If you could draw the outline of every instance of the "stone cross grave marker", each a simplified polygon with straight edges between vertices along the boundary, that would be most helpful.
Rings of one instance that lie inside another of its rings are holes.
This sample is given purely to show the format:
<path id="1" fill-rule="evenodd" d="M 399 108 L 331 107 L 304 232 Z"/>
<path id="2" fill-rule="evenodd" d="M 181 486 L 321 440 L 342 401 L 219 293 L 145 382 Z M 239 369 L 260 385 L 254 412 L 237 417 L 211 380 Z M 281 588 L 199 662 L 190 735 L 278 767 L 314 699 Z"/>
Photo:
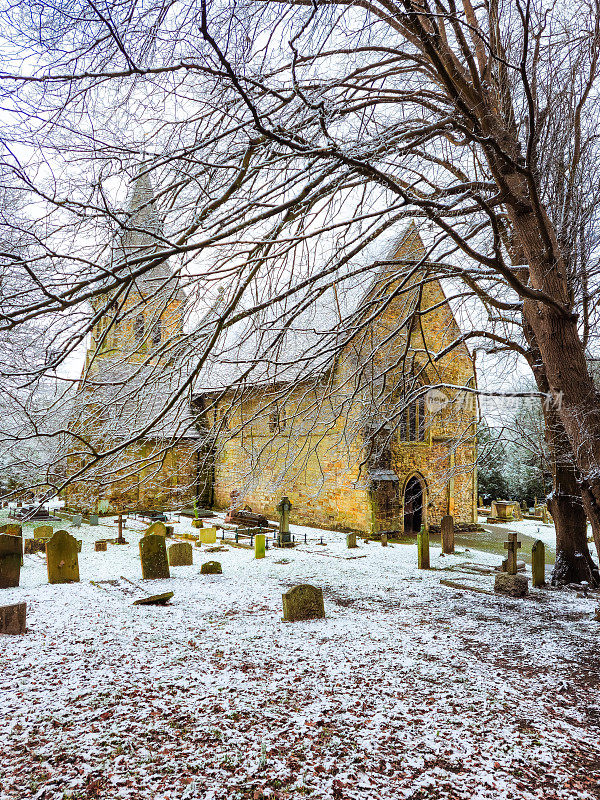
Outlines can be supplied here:
<path id="1" fill-rule="evenodd" d="M 346 543 L 348 549 L 357 548 L 357 535 L 354 531 L 346 535 Z"/>
<path id="2" fill-rule="evenodd" d="M 454 537 L 454 521 L 452 515 L 445 515 L 441 521 L 441 534 L 442 552 L 446 554 L 452 554 L 455 552 Z"/>
<path id="3" fill-rule="evenodd" d="M 78 547 L 78 541 L 66 531 L 61 530 L 54 533 L 52 538 L 47 541 L 46 548 L 48 578 L 49 584 L 55 584 L 73 582 L 79 582 Z"/>
<path id="4" fill-rule="evenodd" d="M 188 542 L 177 542 L 169 546 L 168 551 L 169 566 L 191 566 L 193 563 L 193 546 Z"/>
<path id="5" fill-rule="evenodd" d="M 325 617 L 323 594 L 322 589 L 308 584 L 303 584 L 292 588 L 287 592 L 282 594 L 283 610 L 283 620 L 291 622 L 312 619 L 320 619 Z"/>
<path id="6" fill-rule="evenodd" d="M 284 496 L 277 506 L 280 520 L 278 538 L 278 545 L 281 547 L 288 547 L 292 546 L 291 534 L 289 527 L 289 517 L 292 505 L 288 497 Z"/>
<path id="7" fill-rule="evenodd" d="M 166 537 L 167 532 L 166 525 L 160 521 L 156 521 L 149 526 L 144 535 L 147 536 L 157 535 L 161 536 Z"/>
<path id="8" fill-rule="evenodd" d="M 424 524 L 417 536 L 418 560 L 418 569 L 430 569 L 429 532 Z"/>
<path id="9" fill-rule="evenodd" d="M 22 553 L 22 541 L 21 537 L 2 533 L 0 536 L 0 589 L 7 588 L 19 587 L 20 572 Z"/>
<path id="10" fill-rule="evenodd" d="M 19 635 L 26 633 L 26 602 L 4 606 L 0 606 L 0 634 Z"/>
<path id="11" fill-rule="evenodd" d="M 542 540 L 536 540 L 532 547 L 532 562 L 531 566 L 532 572 L 532 587 L 541 587 L 545 585 L 545 546 Z"/>
<path id="12" fill-rule="evenodd" d="M 255 558 L 260 559 L 265 558 L 266 554 L 266 538 L 265 534 L 256 534 L 254 538 L 255 552 Z"/>
<path id="13" fill-rule="evenodd" d="M 53 527 L 49 525 L 37 526 L 33 531 L 34 539 L 50 539 L 53 534 Z"/>
<path id="14" fill-rule="evenodd" d="M 143 579 L 152 580 L 170 578 L 170 574 L 166 546 L 166 541 L 164 535 L 156 534 L 150 534 L 146 533 L 139 541 L 140 555 Z"/>
<path id="15" fill-rule="evenodd" d="M 199 538 L 201 544 L 212 544 L 216 543 L 216 537 L 217 531 L 216 527 L 209 527 L 200 529 Z"/>
<path id="16" fill-rule="evenodd" d="M 209 561 L 201 564 L 201 574 L 205 575 L 208 574 L 222 574 L 222 567 L 220 562 L 214 561 Z"/>
<path id="17" fill-rule="evenodd" d="M 515 532 L 508 532 L 508 541 L 504 543 L 504 547 L 508 552 L 506 562 L 506 572 L 511 575 L 517 575 L 517 550 L 521 547 L 521 543 L 517 541 L 518 534 Z"/>

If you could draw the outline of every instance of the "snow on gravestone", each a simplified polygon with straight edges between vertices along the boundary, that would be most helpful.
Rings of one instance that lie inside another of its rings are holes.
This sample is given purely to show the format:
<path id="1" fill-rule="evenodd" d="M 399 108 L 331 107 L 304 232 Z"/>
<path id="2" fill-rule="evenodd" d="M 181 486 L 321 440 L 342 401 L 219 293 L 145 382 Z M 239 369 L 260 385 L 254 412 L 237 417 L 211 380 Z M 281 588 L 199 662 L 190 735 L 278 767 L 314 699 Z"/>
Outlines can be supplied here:
<path id="1" fill-rule="evenodd" d="M 292 588 L 287 592 L 282 594 L 283 608 L 283 620 L 291 622 L 312 619 L 320 619 L 325 617 L 323 594 L 322 589 L 307 584 L 303 584 Z"/>
<path id="2" fill-rule="evenodd" d="M 146 533 L 139 542 L 140 555 L 143 579 L 153 580 L 170 578 L 170 574 L 166 548 L 166 544 L 164 535 L 150 534 Z"/>
<path id="3" fill-rule="evenodd" d="M 60 529 L 46 542 L 46 549 L 48 578 L 49 584 L 55 584 L 73 582 L 80 582 L 79 572 L 78 557 L 79 546 L 77 540 L 66 531 Z"/>
<path id="4" fill-rule="evenodd" d="M 193 548 L 191 544 L 187 542 L 178 542 L 171 545 L 168 549 L 168 558 L 170 566 L 189 566 L 193 564 Z"/>
<path id="5" fill-rule="evenodd" d="M 146 531 L 144 535 L 147 536 L 157 535 L 161 536 L 166 537 L 167 532 L 167 528 L 163 522 L 158 521 L 153 523 L 152 523 Z"/>
<path id="6" fill-rule="evenodd" d="M 0 588 L 12 588 L 20 586 L 19 585 L 22 550 L 22 541 L 20 536 L 10 535 L 4 533 L 0 535 Z"/>

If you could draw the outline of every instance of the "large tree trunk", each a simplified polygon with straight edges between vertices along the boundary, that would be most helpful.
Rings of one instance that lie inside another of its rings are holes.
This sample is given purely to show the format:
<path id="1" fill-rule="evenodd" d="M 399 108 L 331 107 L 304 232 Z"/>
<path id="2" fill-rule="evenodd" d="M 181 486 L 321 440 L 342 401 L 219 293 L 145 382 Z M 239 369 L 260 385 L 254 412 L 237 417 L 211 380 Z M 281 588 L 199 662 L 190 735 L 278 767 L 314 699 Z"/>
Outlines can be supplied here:
<path id="1" fill-rule="evenodd" d="M 545 427 L 545 438 L 551 460 L 553 480 L 553 491 L 547 502 L 555 524 L 556 536 L 556 562 L 552 577 L 553 586 L 586 581 L 592 586 L 600 585 L 600 574 L 592 559 L 587 541 L 587 521 L 579 474 L 567 434 L 563 426 L 555 405 L 549 401 L 542 404 Z M 533 372 L 538 390 L 548 396 L 550 388 L 536 341 L 531 328 L 524 322 L 523 329 L 529 348 L 528 360 Z M 592 508 L 596 525 L 600 527 L 600 514 Z"/>

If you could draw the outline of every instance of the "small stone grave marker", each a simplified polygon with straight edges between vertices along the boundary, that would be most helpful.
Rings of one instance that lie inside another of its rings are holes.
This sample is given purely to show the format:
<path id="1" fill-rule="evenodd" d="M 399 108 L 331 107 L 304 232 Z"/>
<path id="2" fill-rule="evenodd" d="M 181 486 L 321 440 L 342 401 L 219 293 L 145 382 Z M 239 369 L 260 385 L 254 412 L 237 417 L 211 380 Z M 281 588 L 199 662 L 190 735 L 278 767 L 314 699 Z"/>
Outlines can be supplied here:
<path id="1" fill-rule="evenodd" d="M 191 566 L 193 563 L 193 546 L 188 542 L 177 542 L 169 546 L 168 551 L 169 566 Z"/>
<path id="2" fill-rule="evenodd" d="M 103 552 L 107 551 L 107 541 L 105 540 L 97 540 L 95 543 L 95 551 L 98 552 Z"/>
<path id="3" fill-rule="evenodd" d="M 72 518 L 72 525 L 77 528 L 81 527 L 82 521 L 82 514 L 74 514 Z"/>
<path id="4" fill-rule="evenodd" d="M 445 515 L 441 521 L 441 530 L 442 552 L 446 554 L 452 554 L 455 552 L 454 537 L 454 521 L 452 515 Z"/>
<path id="5" fill-rule="evenodd" d="M 496 575 L 494 587 L 495 592 L 508 595 L 514 597 L 525 597 L 528 593 L 528 580 L 526 576 L 522 574 L 513 574 L 505 572 L 501 572 Z"/>
<path id="6" fill-rule="evenodd" d="M 97 526 L 99 523 L 99 518 L 98 514 L 90 514 L 89 517 L 89 525 L 92 526 Z"/>
<path id="7" fill-rule="evenodd" d="M 388 543 L 388 537 L 386 533 L 382 533 L 380 538 L 381 544 L 383 547 L 387 547 Z"/>
<path id="8" fill-rule="evenodd" d="M 346 535 L 346 544 L 348 549 L 356 548 L 358 547 L 357 542 L 357 535 L 354 531 Z"/>
<path id="9" fill-rule="evenodd" d="M 292 588 L 287 592 L 282 594 L 283 612 L 283 620 L 290 622 L 313 619 L 321 619 L 325 617 L 323 594 L 322 589 L 308 584 L 303 584 Z"/>
<path id="10" fill-rule="evenodd" d="M 50 539 L 53 534 L 53 527 L 48 525 L 44 525 L 36 527 L 33 531 L 34 539 Z"/>
<path id="11" fill-rule="evenodd" d="M 165 539 L 164 535 L 146 533 L 139 541 L 140 556 L 142 569 L 142 577 L 147 580 L 164 579 L 170 578 L 170 574 Z"/>
<path id="12" fill-rule="evenodd" d="M 2 533 L 0 536 L 0 589 L 7 588 L 19 587 L 20 572 L 22 553 L 22 542 L 21 537 Z"/>
<path id="13" fill-rule="evenodd" d="M 430 569 L 429 533 L 424 524 L 417 536 L 418 560 L 418 569 Z"/>
<path id="14" fill-rule="evenodd" d="M 26 633 L 26 602 L 15 604 L 0 607 L 0 634 L 21 635 Z"/>
<path id="15" fill-rule="evenodd" d="M 29 538 L 24 540 L 24 554 L 34 554 L 40 552 L 45 554 L 45 549 L 46 539 L 35 539 Z"/>
<path id="16" fill-rule="evenodd" d="M 214 561 L 208 561 L 201 565 L 201 574 L 222 574 L 222 567 L 220 562 Z"/>
<path id="17" fill-rule="evenodd" d="M 48 578 L 49 584 L 55 584 L 73 582 L 79 582 L 78 547 L 78 541 L 65 530 L 56 531 L 46 544 Z"/>
<path id="18" fill-rule="evenodd" d="M 212 544 L 216 543 L 216 537 L 217 531 L 216 527 L 209 527 L 200 529 L 199 538 L 201 544 Z"/>
<path id="19" fill-rule="evenodd" d="M 265 534 L 256 534 L 254 539 L 255 551 L 255 558 L 260 559 L 265 558 L 266 552 L 266 539 Z"/>
<path id="20" fill-rule="evenodd" d="M 149 526 L 144 535 L 147 536 L 157 535 L 165 537 L 167 533 L 167 529 L 164 523 L 160 521 L 156 521 Z"/>
<path id="21" fill-rule="evenodd" d="M 537 588 L 545 585 L 545 546 L 542 540 L 536 540 L 532 547 L 532 561 L 531 565 L 532 573 L 532 586 Z"/>
<path id="22" fill-rule="evenodd" d="M 0 526 L 0 533 L 2 533 L 14 536 L 22 536 L 22 527 L 20 524 L 8 523 Z"/>

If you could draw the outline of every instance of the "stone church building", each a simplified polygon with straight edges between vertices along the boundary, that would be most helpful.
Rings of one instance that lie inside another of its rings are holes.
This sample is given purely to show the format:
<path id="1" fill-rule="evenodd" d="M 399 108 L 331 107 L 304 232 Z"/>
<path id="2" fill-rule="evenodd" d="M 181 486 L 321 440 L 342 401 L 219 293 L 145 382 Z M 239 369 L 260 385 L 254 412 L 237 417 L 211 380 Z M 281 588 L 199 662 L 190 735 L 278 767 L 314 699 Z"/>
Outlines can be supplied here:
<path id="1" fill-rule="evenodd" d="M 97 318 L 71 417 L 71 431 L 107 448 L 137 438 L 68 486 L 64 494 L 68 507 L 103 511 L 180 508 L 196 502 L 218 508 L 245 504 L 274 518 L 282 494 L 292 500 L 292 522 L 328 528 L 411 533 L 451 512 L 459 522 L 476 521 L 476 430 L 475 375 L 473 362 L 442 287 L 425 260 L 426 252 L 416 227 L 411 224 L 394 247 L 392 257 L 383 262 L 371 285 L 352 291 L 346 326 L 331 351 L 310 374 L 289 378 L 273 375 L 242 383 L 199 376 L 190 392 L 180 393 L 189 372 L 176 346 L 183 339 L 187 298 L 164 262 L 136 280 L 126 299 L 105 297 L 96 301 Z M 140 174 L 130 200 L 131 226 L 112 251 L 115 263 L 124 264 L 134 255 L 156 249 L 160 226 L 148 177 Z M 89 454 L 69 456 L 68 473 L 75 476 Z M 158 419 L 164 400 L 180 394 L 166 415 Z"/>

